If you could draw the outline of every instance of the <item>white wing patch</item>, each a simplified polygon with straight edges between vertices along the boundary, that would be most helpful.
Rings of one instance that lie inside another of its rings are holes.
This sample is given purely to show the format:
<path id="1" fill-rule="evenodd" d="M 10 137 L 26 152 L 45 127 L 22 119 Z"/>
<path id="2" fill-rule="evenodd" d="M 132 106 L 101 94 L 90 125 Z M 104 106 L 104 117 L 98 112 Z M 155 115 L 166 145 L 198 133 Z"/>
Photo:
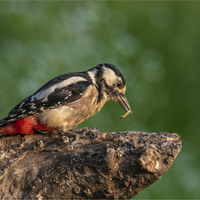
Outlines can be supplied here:
<path id="1" fill-rule="evenodd" d="M 64 98 L 64 100 L 68 99 L 71 95 L 72 96 L 71 92 L 69 95 Z"/>
<path id="2" fill-rule="evenodd" d="M 30 109 L 35 109 L 36 108 L 36 104 L 32 103 L 30 107 Z"/>
<path id="3" fill-rule="evenodd" d="M 96 81 L 95 76 L 97 72 L 97 69 L 92 70 L 94 71 L 89 71 L 87 72 L 93 83 L 94 84 L 96 85 Z"/>
<path id="4" fill-rule="evenodd" d="M 20 104 L 19 108 L 20 108 L 25 104 L 25 100 Z"/>
<path id="5" fill-rule="evenodd" d="M 16 117 L 18 115 L 16 114 L 10 114 L 9 117 Z"/>
<path id="6" fill-rule="evenodd" d="M 49 94 L 53 93 L 55 89 L 64 87 L 77 82 L 80 81 L 86 81 L 86 79 L 81 77 L 72 77 L 68 79 L 63 81 L 48 88 L 47 89 L 40 92 L 33 96 L 32 96 L 31 100 L 34 99 L 38 100 L 42 100 L 42 102 L 44 102 L 48 100 L 47 98 Z"/>

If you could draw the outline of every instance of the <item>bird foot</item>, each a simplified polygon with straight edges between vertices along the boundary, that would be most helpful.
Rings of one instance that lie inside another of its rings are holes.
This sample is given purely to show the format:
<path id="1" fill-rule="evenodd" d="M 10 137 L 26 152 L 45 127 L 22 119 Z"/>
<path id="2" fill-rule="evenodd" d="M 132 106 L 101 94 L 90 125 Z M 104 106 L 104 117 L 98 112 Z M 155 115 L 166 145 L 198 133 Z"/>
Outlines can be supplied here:
<path id="1" fill-rule="evenodd" d="M 78 143 L 80 137 L 85 137 L 85 134 L 90 130 L 88 129 L 90 128 L 87 127 L 83 128 L 81 133 L 75 133 L 74 129 L 73 131 L 71 130 L 70 130 L 66 132 L 68 136 L 69 135 L 74 137 L 74 139 L 71 143 L 71 150 L 73 150 L 73 146 Z"/>

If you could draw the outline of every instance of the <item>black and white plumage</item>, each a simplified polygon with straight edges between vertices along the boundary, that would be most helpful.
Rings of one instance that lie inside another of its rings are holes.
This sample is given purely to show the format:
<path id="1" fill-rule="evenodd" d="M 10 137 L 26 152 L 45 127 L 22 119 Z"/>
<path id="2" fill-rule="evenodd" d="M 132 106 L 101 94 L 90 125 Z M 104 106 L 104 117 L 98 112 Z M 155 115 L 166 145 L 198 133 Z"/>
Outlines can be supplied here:
<path id="1" fill-rule="evenodd" d="M 126 112 L 130 112 L 131 109 L 125 96 L 126 85 L 123 77 L 119 70 L 114 65 L 105 63 L 106 64 L 101 64 L 87 71 L 81 72 L 70 73 L 59 76 L 51 80 L 44 85 L 33 94 L 21 102 L 9 112 L 8 116 L 0 121 L 0 134 L 28 134 L 28 132 L 32 133 L 36 130 L 42 130 L 46 131 L 55 130 L 65 132 L 69 130 L 74 126 L 82 122 L 89 117 L 99 111 L 108 100 L 118 101 Z M 27 128 L 19 128 L 19 126 L 29 127 Z M 27 126 L 23 123 L 29 123 Z"/>

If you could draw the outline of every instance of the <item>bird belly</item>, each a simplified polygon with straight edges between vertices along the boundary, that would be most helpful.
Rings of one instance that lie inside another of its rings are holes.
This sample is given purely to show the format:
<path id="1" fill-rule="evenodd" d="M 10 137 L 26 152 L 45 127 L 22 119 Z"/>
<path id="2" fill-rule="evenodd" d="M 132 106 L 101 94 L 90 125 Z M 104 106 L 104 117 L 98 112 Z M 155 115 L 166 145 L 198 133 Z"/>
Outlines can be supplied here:
<path id="1" fill-rule="evenodd" d="M 47 126 L 48 127 L 57 128 L 62 127 L 66 130 L 65 131 L 69 130 L 74 126 L 82 122 L 90 116 L 95 114 L 95 107 L 92 103 L 88 104 L 84 103 L 78 104 L 80 103 L 76 103 L 76 105 L 67 106 L 59 108 L 53 109 L 46 111 L 43 113 L 38 114 L 36 117 L 39 123 L 39 124 L 43 124 Z"/>

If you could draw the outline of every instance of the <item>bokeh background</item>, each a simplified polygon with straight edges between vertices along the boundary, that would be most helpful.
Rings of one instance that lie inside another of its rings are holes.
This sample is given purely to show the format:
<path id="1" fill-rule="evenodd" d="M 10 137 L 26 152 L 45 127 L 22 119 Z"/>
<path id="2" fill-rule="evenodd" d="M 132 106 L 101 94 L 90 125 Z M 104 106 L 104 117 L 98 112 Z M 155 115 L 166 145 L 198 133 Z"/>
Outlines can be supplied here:
<path id="1" fill-rule="evenodd" d="M 0 117 L 3 118 L 20 101 L 37 90 L 42 85 L 50 79 L 62 74 L 74 71 L 83 71 L 105 62 L 112 63 L 120 69 L 125 78 L 127 86 L 127 97 L 132 108 L 133 113 L 122 120 L 118 117 L 124 113 L 123 109 L 116 103 L 108 102 L 100 112 L 77 127 L 81 128 L 85 126 L 96 127 L 102 131 L 123 131 L 130 130 L 154 132 L 166 131 L 179 133 L 183 142 L 183 148 L 168 172 L 158 181 L 138 194 L 134 199 L 150 198 L 167 199 L 200 198 L 200 150 L 199 146 L 200 140 L 200 50 L 200 2 L 165 2 L 161 1 L 149 2 L 120 1 L 96 2 L 89 1 L 85 2 L 77 1 L 72 2 L 54 1 L 20 2 L 0 2 Z"/>

